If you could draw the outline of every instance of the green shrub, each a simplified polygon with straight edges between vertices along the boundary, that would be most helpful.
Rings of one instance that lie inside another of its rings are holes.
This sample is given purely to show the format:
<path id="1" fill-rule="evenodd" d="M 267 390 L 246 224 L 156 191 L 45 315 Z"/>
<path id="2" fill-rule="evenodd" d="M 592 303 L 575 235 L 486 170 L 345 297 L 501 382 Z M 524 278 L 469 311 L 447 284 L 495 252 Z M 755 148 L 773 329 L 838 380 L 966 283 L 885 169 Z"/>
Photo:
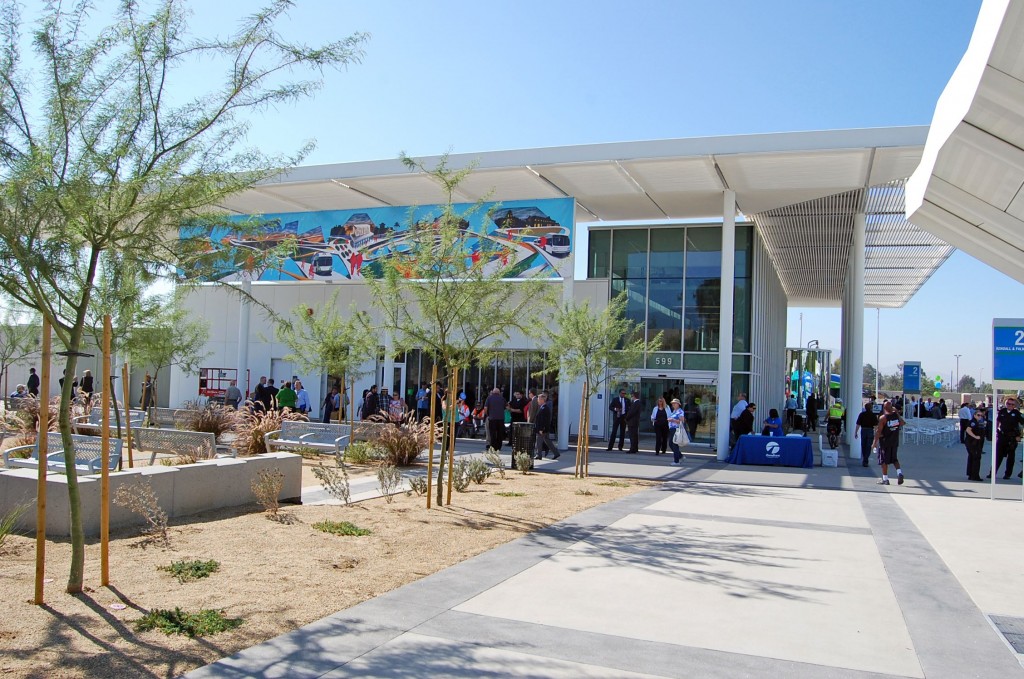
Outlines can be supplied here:
<path id="1" fill-rule="evenodd" d="M 500 454 L 492 448 L 488 447 L 484 454 L 484 459 L 499 475 L 500 479 L 505 479 L 505 473 L 504 464 Z"/>
<path id="2" fill-rule="evenodd" d="M 460 459 L 454 465 L 451 471 L 452 477 L 452 485 L 457 492 L 463 492 L 468 488 L 470 481 L 470 477 L 468 471 L 469 464 L 466 460 Z"/>
<path id="3" fill-rule="evenodd" d="M 418 496 L 424 495 L 427 491 L 427 479 L 424 477 L 410 477 L 409 480 L 410 489 Z"/>
<path id="4" fill-rule="evenodd" d="M 580 488 L 575 491 L 575 495 L 587 496 L 591 496 L 595 494 L 588 488 Z"/>
<path id="5" fill-rule="evenodd" d="M 170 547 L 170 535 L 168 529 L 168 516 L 162 508 L 150 482 L 139 479 L 133 483 L 120 486 L 114 494 L 113 503 L 141 516 L 145 519 L 147 526 L 141 531 L 146 537 L 146 542 L 160 542 L 165 547 Z"/>
<path id="6" fill-rule="evenodd" d="M 387 504 L 392 503 L 394 494 L 396 493 L 401 485 L 402 478 L 401 473 L 396 467 L 390 464 L 385 464 L 377 469 L 377 476 L 380 490 Z"/>
<path id="7" fill-rule="evenodd" d="M 305 415 L 289 411 L 273 411 L 267 412 L 242 410 L 237 413 L 238 420 L 236 426 L 238 453 L 243 456 L 267 453 L 264 437 L 267 433 L 280 430 L 283 421 L 309 421 Z"/>
<path id="8" fill-rule="evenodd" d="M 270 517 L 277 517 L 280 508 L 279 499 L 283 486 L 284 475 L 279 468 L 275 467 L 271 469 L 261 469 L 251 483 L 251 489 L 258 502 Z"/>
<path id="9" fill-rule="evenodd" d="M 372 531 L 361 528 L 347 521 L 338 522 L 327 520 L 312 524 L 313 528 L 327 533 L 344 536 L 363 536 L 370 535 Z"/>
<path id="10" fill-rule="evenodd" d="M 469 461 L 466 468 L 466 474 L 471 481 L 479 485 L 485 482 L 490 472 L 490 467 L 483 459 L 476 458 Z"/>
<path id="11" fill-rule="evenodd" d="M 532 463 L 532 458 L 530 454 L 524 452 L 522 453 L 515 454 L 514 459 L 515 465 L 518 470 L 524 474 L 528 474 Z"/>
<path id="12" fill-rule="evenodd" d="M 380 462 L 385 456 L 384 452 L 371 443 L 366 441 L 354 441 L 349 444 L 344 452 L 345 461 L 355 464 L 372 464 Z"/>
<path id="13" fill-rule="evenodd" d="M 312 469 L 313 474 L 323 485 L 329 494 L 348 505 L 351 501 L 349 480 L 343 454 L 339 453 L 334 456 L 335 466 L 326 466 L 321 458 L 318 465 Z"/>
<path id="14" fill-rule="evenodd" d="M 373 438 L 373 446 L 380 450 L 386 463 L 395 466 L 407 466 L 413 463 L 427 447 L 429 443 L 430 425 L 425 422 L 416 422 L 415 413 L 411 413 L 399 424 L 382 428 L 380 432 Z"/>
<path id="15" fill-rule="evenodd" d="M 241 422 L 240 413 L 232 408 L 216 404 L 201 405 L 190 401 L 185 403 L 184 407 L 176 411 L 174 416 L 176 425 L 182 429 L 199 432 L 213 433 L 218 440 L 222 434 L 235 431 Z"/>
<path id="16" fill-rule="evenodd" d="M 631 484 L 627 482 L 613 480 L 611 481 L 600 482 L 596 485 L 618 487 L 630 487 Z"/>
<path id="17" fill-rule="evenodd" d="M 160 566 L 158 569 L 169 573 L 177 578 L 179 582 L 183 583 L 204 578 L 215 572 L 219 569 L 219 562 L 212 560 L 207 561 L 193 560 L 183 560 L 174 562 L 167 566 Z"/>
<path id="18" fill-rule="evenodd" d="M 135 624 L 139 631 L 146 631 L 157 629 L 168 635 L 176 634 L 185 635 L 191 637 L 212 635 L 232 629 L 242 624 L 242 620 L 227 618 L 223 611 L 204 609 L 196 613 L 190 613 L 175 607 L 174 611 L 166 609 L 156 609 L 148 613 Z"/>

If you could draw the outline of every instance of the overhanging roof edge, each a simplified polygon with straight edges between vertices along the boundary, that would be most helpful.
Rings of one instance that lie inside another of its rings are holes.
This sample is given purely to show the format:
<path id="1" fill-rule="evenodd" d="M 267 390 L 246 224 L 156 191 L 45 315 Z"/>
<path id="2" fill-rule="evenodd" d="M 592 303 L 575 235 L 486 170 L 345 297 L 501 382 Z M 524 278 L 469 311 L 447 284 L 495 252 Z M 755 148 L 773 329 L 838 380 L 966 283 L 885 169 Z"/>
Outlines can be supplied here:
<path id="1" fill-rule="evenodd" d="M 679 158 L 744 154 L 859 149 L 887 147 L 922 146 L 927 138 L 928 126 L 889 127 L 769 133 L 604 143 L 453 154 L 448 156 L 449 167 L 459 169 L 475 162 L 480 170 L 576 163 L 624 161 L 643 159 Z M 260 184 L 269 185 L 413 174 L 397 159 L 390 159 L 294 167 Z M 419 159 L 428 167 L 440 160 L 441 156 L 424 156 Z"/>

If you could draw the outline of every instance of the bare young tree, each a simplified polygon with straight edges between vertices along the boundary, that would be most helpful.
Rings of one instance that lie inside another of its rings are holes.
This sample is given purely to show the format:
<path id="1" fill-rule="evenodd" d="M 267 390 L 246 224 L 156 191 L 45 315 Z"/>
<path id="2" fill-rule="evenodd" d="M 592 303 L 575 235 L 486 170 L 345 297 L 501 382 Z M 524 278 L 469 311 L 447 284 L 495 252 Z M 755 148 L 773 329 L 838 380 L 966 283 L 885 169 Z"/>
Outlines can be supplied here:
<path id="1" fill-rule="evenodd" d="M 663 335 L 659 333 L 648 341 L 643 338 L 638 324 L 625 317 L 627 297 L 624 292 L 610 300 L 606 307 L 598 312 L 591 309 L 588 302 L 565 304 L 555 315 L 556 329 L 550 335 L 547 369 L 538 374 L 558 370 L 560 379 L 570 380 L 582 377 L 584 381 L 584 391 L 580 406 L 576 462 L 576 477 L 588 477 L 589 454 L 590 402 L 592 397 L 602 392 L 606 384 L 616 379 L 624 373 L 641 365 L 646 352 L 656 352 L 660 347 Z"/>
<path id="2" fill-rule="evenodd" d="M 447 388 L 446 412 L 454 414 L 457 391 L 456 380 L 459 371 L 486 357 L 516 330 L 528 336 L 535 331 L 534 311 L 550 299 L 549 288 L 537 279 L 508 280 L 514 262 L 473 257 L 463 230 L 471 217 L 484 211 L 483 199 L 461 211 L 455 207 L 454 197 L 457 187 L 472 171 L 472 167 L 455 170 L 448 167 L 446 155 L 434 168 L 426 168 L 418 161 L 403 155 L 402 160 L 410 170 L 422 172 L 439 184 L 446 199 L 435 219 L 428 221 L 411 221 L 405 243 L 410 247 L 385 259 L 382 278 L 368 279 L 374 304 L 382 316 L 382 327 L 392 333 L 397 350 L 421 349 L 433 355 L 442 372 Z M 444 437 L 437 475 L 437 505 L 443 505 L 442 485 L 446 453 L 449 466 L 453 458 L 455 427 L 449 426 L 450 434 Z"/>
<path id="3" fill-rule="evenodd" d="M 51 325 L 59 343 L 69 352 L 65 368 L 74 375 L 98 278 L 106 267 L 122 266 L 186 284 L 223 266 L 224 251 L 211 248 L 212 229 L 226 220 L 215 208 L 226 198 L 298 162 L 309 149 L 290 155 L 271 155 L 245 146 L 246 117 L 270 108 L 308 99 L 322 84 L 324 71 L 359 61 L 365 36 L 358 33 L 329 44 L 310 46 L 289 39 L 276 28 L 291 7 L 289 0 L 276 0 L 247 17 L 226 37 L 204 38 L 191 34 L 184 0 L 154 0 L 148 12 L 141 2 L 127 0 L 103 6 L 103 22 L 91 1 L 57 2 L 48 3 L 40 20 L 30 28 L 32 57 L 25 60 L 20 52 L 24 24 L 19 3 L 2 3 L 0 16 L 0 290 L 25 307 L 38 311 Z M 77 478 L 70 458 L 68 468 L 72 555 L 67 591 L 76 594 L 83 588 L 84 543 Z M 71 380 L 64 381 L 59 425 L 66 454 L 72 456 L 70 418 Z M 190 74 L 195 66 L 221 72 L 218 84 L 203 92 Z"/>
<path id="4" fill-rule="evenodd" d="M 0 376 L 4 381 L 4 394 L 9 393 L 8 372 L 12 364 L 16 363 L 38 352 L 41 339 L 41 329 L 37 313 L 6 307 L 0 307 Z"/>

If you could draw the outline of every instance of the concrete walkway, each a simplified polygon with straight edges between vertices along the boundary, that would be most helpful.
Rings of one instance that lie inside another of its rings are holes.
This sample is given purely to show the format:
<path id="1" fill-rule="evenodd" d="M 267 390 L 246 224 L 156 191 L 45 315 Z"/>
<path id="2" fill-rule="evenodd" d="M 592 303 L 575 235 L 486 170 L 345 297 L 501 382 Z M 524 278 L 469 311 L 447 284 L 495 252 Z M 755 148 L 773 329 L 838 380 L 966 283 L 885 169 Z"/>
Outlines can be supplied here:
<path id="1" fill-rule="evenodd" d="M 1024 670 L 1011 642 L 1024 652 L 1024 512 L 1020 482 L 998 481 L 996 502 L 988 500 L 989 485 L 965 481 L 963 448 L 905 446 L 900 455 L 908 476 L 905 485 L 878 486 L 876 466 L 804 469 L 733 467 L 714 461 L 713 455 L 691 451 L 682 467 L 669 466 L 670 457 L 592 452 L 591 473 L 666 479 L 664 485 L 597 507 L 404 587 L 190 673 L 188 677 L 788 677 L 805 678 L 928 677 L 1024 677 Z M 564 452 L 560 460 L 538 462 L 541 470 L 572 474 L 574 461 Z"/>

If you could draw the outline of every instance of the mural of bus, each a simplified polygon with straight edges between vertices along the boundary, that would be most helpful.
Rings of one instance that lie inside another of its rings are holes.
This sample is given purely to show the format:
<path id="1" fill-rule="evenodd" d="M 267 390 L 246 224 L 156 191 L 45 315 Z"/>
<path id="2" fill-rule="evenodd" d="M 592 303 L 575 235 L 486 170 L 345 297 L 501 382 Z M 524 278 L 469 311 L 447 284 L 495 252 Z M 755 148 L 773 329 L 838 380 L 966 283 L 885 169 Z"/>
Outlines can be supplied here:
<path id="1" fill-rule="evenodd" d="M 543 248 L 546 253 L 554 257 L 562 258 L 567 257 L 570 253 L 570 236 L 563 234 L 553 234 L 547 236 Z"/>

